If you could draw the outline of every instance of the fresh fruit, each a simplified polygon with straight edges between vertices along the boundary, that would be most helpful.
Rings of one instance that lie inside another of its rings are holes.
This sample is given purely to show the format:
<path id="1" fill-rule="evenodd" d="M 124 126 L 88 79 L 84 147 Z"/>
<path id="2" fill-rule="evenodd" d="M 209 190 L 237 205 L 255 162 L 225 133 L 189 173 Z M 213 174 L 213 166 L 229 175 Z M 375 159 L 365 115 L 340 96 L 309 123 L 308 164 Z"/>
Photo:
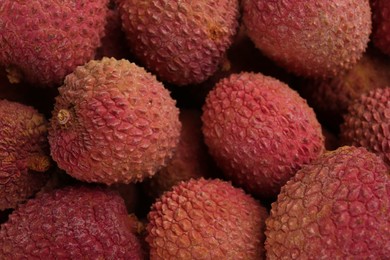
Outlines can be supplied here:
<path id="1" fill-rule="evenodd" d="M 205 141 L 212 156 L 228 178 L 251 193 L 264 199 L 274 199 L 281 188 L 301 167 L 317 157 L 324 151 L 324 140 L 321 127 L 312 109 L 307 105 L 306 101 L 287 85 L 274 78 L 257 73 L 245 73 L 234 74 L 220 81 L 208 95 L 204 105 L 202 118 Z"/>
<path id="2" fill-rule="evenodd" d="M 204 141 L 201 129 L 202 124 L 201 119 L 201 112 L 196 110 L 181 110 L 179 116 L 182 126 L 179 143 L 173 157 L 170 161 L 167 166 L 163 168 L 151 178 L 144 181 L 143 189 L 152 197 L 159 197 L 164 192 L 171 189 L 171 187 L 182 181 L 186 181 L 192 178 L 209 177 L 213 176 L 210 157 L 207 151 L 207 148 Z"/>
<path id="3" fill-rule="evenodd" d="M 126 60 L 117 60 L 113 58 L 104 58 L 99 61 L 93 60 L 78 68 L 66 77 L 64 85 L 59 88 L 59 95 L 56 99 L 49 130 L 49 142 L 53 159 L 57 162 L 59 167 L 75 178 L 88 182 L 98 182 L 107 184 L 136 182 L 153 175 L 166 164 L 172 156 L 179 139 L 181 125 L 179 119 L 179 111 L 169 93 L 155 77 L 140 67 Z"/>
<path id="4" fill-rule="evenodd" d="M 334 151 L 325 153 L 316 160 L 305 166 L 283 187 L 276 202 L 272 204 L 270 216 L 266 221 L 266 237 L 265 246 L 267 259 L 387 259 L 390 254 L 390 174 L 386 166 L 380 158 L 364 149 L 344 146 Z"/>
<path id="5" fill-rule="evenodd" d="M 7 68 L 10 81 L 15 82 L 26 81 L 41 86 L 56 86 L 61 85 L 65 76 L 70 73 L 79 65 L 83 64 L 93 58 L 96 50 L 100 44 L 100 40 L 103 35 L 106 18 L 108 0 L 85 1 L 81 0 L 64 1 L 54 0 L 33 0 L 29 1 L 23 0 L 16 1 L 12 0 L 3 0 L 0 9 L 0 65 Z"/>
<path id="6" fill-rule="evenodd" d="M 153 205 L 148 217 L 149 222 L 147 226 L 148 235 L 146 239 L 150 247 L 150 259 L 247 259 L 260 259 L 264 254 L 263 242 L 264 238 L 264 222 L 268 214 L 263 206 L 249 195 L 245 194 L 243 190 L 233 187 L 230 183 L 216 179 L 208 180 L 201 178 L 196 180 L 192 179 L 174 186 L 172 191 L 166 192 Z"/>
<path id="7" fill-rule="evenodd" d="M 8 221 L 1 226 L 0 235 L 0 252 L 1 258 L 10 259 L 35 258 L 58 259 L 143 259 L 141 245 L 133 230 L 133 220 L 128 217 L 124 203 L 121 197 L 117 194 L 108 190 L 82 187 L 69 187 L 42 194 L 38 197 L 30 200 L 15 210 L 9 217 Z"/>
<path id="8" fill-rule="evenodd" d="M 1 135 L 0 140 L 0 211 L 10 208 L 15 208 L 19 203 L 23 202 L 33 195 L 43 186 L 44 186 L 50 175 L 46 172 L 50 167 L 51 162 L 47 137 L 47 122 L 43 115 L 32 107 L 24 105 L 20 103 L 4 100 L 0 100 L 0 131 Z"/>
<path id="9" fill-rule="evenodd" d="M 373 48 L 369 48 L 363 55 L 363 57 L 348 71 L 336 77 L 328 79 L 324 79 L 308 80 L 302 84 L 302 88 L 298 90 L 313 108 L 321 121 L 328 124 L 328 126 L 338 132 L 340 125 L 343 121 L 343 117 L 347 111 L 349 104 L 366 92 L 376 88 L 383 88 L 390 85 L 390 59 Z"/>
<path id="10" fill-rule="evenodd" d="M 226 51 L 231 44 L 238 27 L 239 9 L 239 0 L 221 0 L 217 2 L 212 0 L 192 1 L 187 0 L 177 1 L 165 0 L 161 1 L 153 0 L 149 1 L 119 0 L 119 4 L 123 28 L 127 38 L 129 46 L 133 54 L 141 61 L 142 65 L 153 72 L 160 80 L 179 85 L 185 85 L 203 82 L 216 71 Z"/>
<path id="11" fill-rule="evenodd" d="M 387 0 L 370 0 L 372 12 L 373 29 L 372 30 L 372 40 L 375 46 L 385 54 L 390 55 L 390 2 Z"/>
<path id="12" fill-rule="evenodd" d="M 342 143 L 348 145 L 361 146 L 378 155 L 390 166 L 390 85 L 385 88 L 374 89 L 352 102 L 348 108 L 348 112 L 345 114 L 344 121 L 340 128 L 340 136 Z"/>
<path id="13" fill-rule="evenodd" d="M 369 0 L 342 0 L 338 1 L 318 0 L 299 0 L 293 1 L 271 0 L 243 0 L 243 21 L 247 29 L 249 36 L 258 48 L 267 56 L 288 70 L 302 76 L 321 78 L 332 77 L 348 69 L 360 59 L 367 45 L 371 31 L 371 15 Z"/>

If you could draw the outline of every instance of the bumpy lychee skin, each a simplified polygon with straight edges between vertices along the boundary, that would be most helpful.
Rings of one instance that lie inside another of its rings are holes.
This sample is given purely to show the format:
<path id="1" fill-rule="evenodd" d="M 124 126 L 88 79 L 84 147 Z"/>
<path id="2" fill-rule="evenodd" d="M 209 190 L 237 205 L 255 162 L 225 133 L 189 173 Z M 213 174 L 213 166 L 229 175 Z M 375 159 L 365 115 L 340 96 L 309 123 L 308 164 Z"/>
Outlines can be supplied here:
<path id="1" fill-rule="evenodd" d="M 8 68 L 10 81 L 17 82 L 23 80 L 37 85 L 46 86 L 61 85 L 65 76 L 70 73 L 79 65 L 83 64 L 93 58 L 96 50 L 100 44 L 100 39 L 103 35 L 106 18 L 108 0 L 74 0 L 70 1 L 48 0 L 37 0 L 25 1 L 3 0 L 0 9 L 0 64 Z"/>
<path id="2" fill-rule="evenodd" d="M 267 259 L 387 259 L 390 254 L 390 174 L 384 163 L 379 157 L 363 148 L 350 147 L 344 146 L 332 152 L 328 152 L 310 164 L 303 167 L 282 189 L 276 202 L 272 204 L 270 216 L 266 221 L 266 238 L 265 245 Z"/>
<path id="3" fill-rule="evenodd" d="M 351 103 L 344 117 L 344 122 L 340 128 L 340 136 L 343 143 L 347 145 L 361 146 L 378 155 L 390 166 L 390 86 L 385 88 L 376 89 L 364 94 L 358 99 Z"/>
<path id="4" fill-rule="evenodd" d="M 49 141 L 53 159 L 57 162 L 58 166 L 77 179 L 89 182 L 99 182 L 107 184 L 136 182 L 154 174 L 170 159 L 179 140 L 181 124 L 179 120 L 179 112 L 167 89 L 151 74 L 147 72 L 142 68 L 126 60 L 117 60 L 113 58 L 104 58 L 99 61 L 93 60 L 78 68 L 66 77 L 64 85 L 59 88 L 59 92 L 53 112 L 49 132 Z"/>
<path id="5" fill-rule="evenodd" d="M 174 155 L 166 167 L 163 168 L 151 178 L 144 181 L 143 189 L 152 197 L 159 197 L 164 192 L 171 189 L 175 185 L 182 181 L 188 180 L 192 178 L 211 177 L 212 173 L 211 159 L 206 147 L 201 129 L 202 124 L 201 119 L 201 112 L 196 110 L 188 110 L 182 109 L 179 116 L 182 126 L 180 140 Z"/>
<path id="6" fill-rule="evenodd" d="M 324 140 L 321 127 L 312 109 L 307 105 L 306 101 L 287 85 L 274 78 L 260 74 L 242 72 L 244 73 L 234 74 L 220 81 L 208 95 L 204 104 L 202 117 L 204 138 L 210 152 L 227 177 L 251 193 L 265 199 L 271 199 L 276 197 L 282 185 L 304 164 L 308 163 L 322 153 L 324 149 Z"/>
<path id="7" fill-rule="evenodd" d="M 328 79 L 307 80 L 302 86 L 300 93 L 307 99 L 309 104 L 313 107 L 319 117 L 334 129 L 339 129 L 340 124 L 343 122 L 343 117 L 347 111 L 349 104 L 359 97 L 363 94 L 373 89 L 379 88 L 383 88 L 390 85 L 390 59 L 375 49 L 370 47 L 363 55 L 361 59 L 347 72 L 335 77 Z"/>
<path id="8" fill-rule="evenodd" d="M 21 259 L 25 258 L 48 259 L 143 259 L 140 241 L 132 231 L 133 221 L 127 214 L 123 199 L 117 194 L 104 189 L 69 186 L 65 188 L 42 194 L 22 205 L 10 215 L 8 221 L 1 226 L 0 235 L 0 255 L 5 259 Z"/>
<path id="9" fill-rule="evenodd" d="M 239 5 L 239 0 L 226 0 L 214 1 L 210 0 L 196 1 L 185 0 L 179 1 L 172 1 L 168 0 L 156 1 L 119 0 L 123 29 L 126 34 L 130 48 L 144 66 L 156 74 L 161 80 L 178 85 L 185 85 L 199 83 L 205 80 L 216 71 L 226 51 L 231 44 L 238 27 Z"/>
<path id="10" fill-rule="evenodd" d="M 216 179 L 208 181 L 202 178 L 197 180 L 190 180 L 174 186 L 173 190 L 165 193 L 153 205 L 148 215 L 149 222 L 147 226 L 148 235 L 146 239 L 150 247 L 150 259 L 257 259 L 261 259 L 264 255 L 264 222 L 268 215 L 267 211 L 262 205 L 241 189 L 233 187 L 230 183 Z"/>
<path id="11" fill-rule="evenodd" d="M 23 202 L 38 191 L 45 184 L 49 177 L 49 174 L 45 172 L 50 168 L 51 161 L 49 151 L 49 146 L 47 140 L 47 122 L 43 115 L 33 108 L 16 102 L 12 102 L 5 100 L 1 100 L 0 103 L 0 211 L 9 208 L 15 208 L 19 203 Z"/>
<path id="12" fill-rule="evenodd" d="M 375 46 L 379 49 L 385 54 L 390 55 L 390 2 L 386 0 L 370 0 L 372 12 L 373 29 L 372 36 L 372 40 Z"/>
<path id="13" fill-rule="evenodd" d="M 348 69 L 359 60 L 367 45 L 371 31 L 371 15 L 369 0 L 343 0 L 339 1 L 315 0 L 284 1 L 280 0 L 243 0 L 243 21 L 248 31 L 248 35 L 259 49 L 266 55 L 290 71 L 302 76 L 315 77 L 332 77 Z"/>

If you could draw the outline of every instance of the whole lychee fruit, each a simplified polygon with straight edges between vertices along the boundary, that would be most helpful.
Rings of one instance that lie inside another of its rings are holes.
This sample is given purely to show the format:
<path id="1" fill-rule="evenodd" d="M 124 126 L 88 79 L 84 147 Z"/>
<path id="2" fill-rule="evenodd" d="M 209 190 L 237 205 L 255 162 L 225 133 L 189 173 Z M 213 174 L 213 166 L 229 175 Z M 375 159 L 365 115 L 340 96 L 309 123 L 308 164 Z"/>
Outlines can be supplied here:
<path id="1" fill-rule="evenodd" d="M 23 202 L 38 191 L 44 186 L 50 175 L 46 172 L 50 167 L 51 162 L 47 137 L 47 122 L 43 115 L 33 108 L 20 103 L 4 100 L 0 100 L 0 211 L 9 208 L 15 208 L 19 203 Z"/>
<path id="2" fill-rule="evenodd" d="M 259 73 L 250 73 L 245 72 L 238 74 L 233 74 L 217 83 L 213 90 L 209 92 L 204 105 L 202 118 L 205 141 L 212 156 L 228 178 L 251 193 L 265 199 L 273 199 L 278 194 L 280 187 L 286 183 L 302 166 L 319 156 L 324 150 L 324 140 L 321 127 L 312 109 L 307 105 L 306 101 L 287 85 L 276 79 Z"/>
<path id="3" fill-rule="evenodd" d="M 52 156 L 60 168 L 79 180 L 90 182 L 99 182 L 107 184 L 136 182 L 154 174 L 165 165 L 172 156 L 179 139 L 181 125 L 179 119 L 179 111 L 168 91 L 153 75 L 147 72 L 142 68 L 126 60 L 117 60 L 113 58 L 104 58 L 98 61 L 94 60 L 78 68 L 66 77 L 64 85 L 59 88 L 59 95 L 56 99 L 49 130 L 49 140 Z"/>
<path id="4" fill-rule="evenodd" d="M 372 40 L 375 46 L 385 54 L 390 55 L 390 1 L 386 0 L 370 0 L 372 12 L 373 29 L 372 32 Z"/>
<path id="5" fill-rule="evenodd" d="M 390 175 L 384 163 L 379 157 L 363 148 L 350 147 L 344 146 L 334 151 L 325 153 L 316 160 L 305 166 L 283 187 L 276 202 L 272 204 L 270 216 L 266 221 L 266 237 L 265 246 L 267 259 L 388 259 L 390 252 Z"/>
<path id="6" fill-rule="evenodd" d="M 348 145 L 361 146 L 378 155 L 390 166 L 390 86 L 372 90 L 369 92 L 364 94 L 359 98 L 352 102 L 348 108 L 348 112 L 344 115 L 344 122 L 340 128 L 340 136 L 342 143 Z"/>
<path id="7" fill-rule="evenodd" d="M 164 0 L 160 1 L 154 0 L 150 1 L 118 0 L 119 4 L 124 32 L 127 36 L 129 46 L 133 54 L 141 61 L 143 65 L 154 73 L 161 80 L 178 85 L 185 85 L 203 82 L 216 71 L 226 51 L 231 44 L 238 27 L 239 9 L 239 0 L 226 0 L 214 1 L 210 0 L 194 1 L 187 0 L 177 1 Z"/>
<path id="8" fill-rule="evenodd" d="M 9 73 L 9 77 L 12 82 L 26 81 L 37 85 L 46 86 L 61 85 L 65 76 L 70 73 L 79 65 L 83 64 L 93 58 L 96 50 L 100 44 L 100 40 L 103 35 L 106 18 L 108 0 L 87 1 L 83 0 L 62 1 L 58 0 L 21 0 L 17 1 L 11 0 L 3 0 L 0 9 L 0 65 L 6 67 Z"/>
<path id="9" fill-rule="evenodd" d="M 142 259 L 143 255 L 140 242 L 133 232 L 133 221 L 127 214 L 123 199 L 117 194 L 111 191 L 97 188 L 77 187 L 70 186 L 65 188 L 42 194 L 17 208 L 9 217 L 8 221 L 1 226 L 0 235 L 0 255 L 6 259 L 41 258 L 50 259 Z"/>
<path id="10" fill-rule="evenodd" d="M 371 31 L 371 14 L 369 0 L 341 0 L 337 1 L 319 0 L 298 0 L 294 1 L 272 0 L 243 0 L 243 21 L 247 29 L 249 37 L 262 52 L 283 67 L 298 75 L 319 78 L 333 77 L 339 73 L 348 69 L 360 59 L 367 45 Z"/>
<path id="11" fill-rule="evenodd" d="M 174 186 L 172 191 L 166 192 L 153 205 L 148 215 L 149 222 L 147 226 L 148 235 L 146 239 L 150 247 L 150 259 L 247 259 L 261 259 L 264 254 L 263 244 L 264 238 L 264 222 L 268 215 L 264 207 L 249 195 L 245 194 L 243 190 L 233 187 L 230 183 L 216 179 L 208 180 L 201 178 L 196 180 L 192 179 Z"/>

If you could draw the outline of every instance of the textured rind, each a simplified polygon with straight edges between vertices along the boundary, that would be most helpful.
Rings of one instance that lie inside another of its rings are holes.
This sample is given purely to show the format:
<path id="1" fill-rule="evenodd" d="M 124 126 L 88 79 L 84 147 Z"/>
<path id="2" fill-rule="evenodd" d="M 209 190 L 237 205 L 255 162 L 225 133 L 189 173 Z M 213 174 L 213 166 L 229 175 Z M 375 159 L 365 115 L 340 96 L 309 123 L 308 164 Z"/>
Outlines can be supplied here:
<path id="1" fill-rule="evenodd" d="M 373 25 L 372 40 L 375 46 L 385 54 L 390 55 L 390 1 L 386 0 L 370 0 L 372 12 L 372 19 Z"/>
<path id="2" fill-rule="evenodd" d="M 6 67 L 16 68 L 22 72 L 23 79 L 31 83 L 43 86 L 50 86 L 62 84 L 64 77 L 75 69 L 79 65 L 83 64 L 93 58 L 96 50 L 100 44 L 100 40 L 103 35 L 106 18 L 108 0 L 73 0 L 69 1 L 49 0 L 35 0 L 25 1 L 3 0 L 0 9 L 0 53 L 0 64 Z"/>
<path id="3" fill-rule="evenodd" d="M 49 146 L 47 140 L 47 122 L 43 115 L 33 108 L 16 102 L 12 102 L 5 100 L 0 100 L 0 196 L 0 211 L 9 208 L 15 208 L 19 203 L 23 202 L 35 193 L 45 184 L 49 177 L 49 173 L 33 171 L 29 165 L 29 159 L 36 157 L 45 157 L 49 158 Z"/>
<path id="4" fill-rule="evenodd" d="M 344 0 L 340 1 L 316 0 L 296 0 L 292 1 L 272 0 L 243 0 L 243 21 L 247 29 L 249 36 L 258 48 L 266 55 L 288 70 L 298 75 L 319 78 L 333 77 L 339 73 L 348 69 L 358 61 L 366 48 L 371 30 L 371 15 L 369 0 Z"/>
<path id="5" fill-rule="evenodd" d="M 132 220 L 128 217 L 123 200 L 120 196 L 113 192 L 98 188 L 76 187 L 69 187 L 42 194 L 38 198 L 32 199 L 22 205 L 11 214 L 8 221 L 0 227 L 0 254 L 3 259 L 125 259 L 142 259 L 142 252 L 140 242 L 132 232 Z"/>
<path id="6" fill-rule="evenodd" d="M 91 61 L 83 66 L 79 66 L 74 72 L 66 77 L 64 85 L 59 88 L 59 95 L 56 99 L 49 130 L 49 141 L 53 159 L 57 162 L 58 166 L 77 179 L 89 182 L 99 182 L 107 184 L 136 182 L 154 174 L 171 158 L 179 140 L 181 125 L 179 118 L 179 111 L 175 105 L 175 101 L 171 98 L 168 91 L 154 76 L 135 64 L 123 59 L 119 61 L 113 58 L 104 58 L 99 61 Z M 56 117 L 63 108 L 70 112 L 70 120 L 64 124 L 60 124 Z"/>
<path id="7" fill-rule="evenodd" d="M 129 45 L 133 53 L 142 63 L 147 68 L 156 74 L 161 80 L 180 85 L 185 85 L 199 83 L 211 76 L 217 69 L 226 51 L 231 44 L 238 28 L 239 0 L 221 0 L 217 2 L 209 0 L 197 1 L 184 0 L 180 1 L 173 1 L 167 0 L 159 1 L 155 0 L 151 1 L 120 0 L 119 3 L 124 33 L 126 33 Z"/>
<path id="8" fill-rule="evenodd" d="M 147 194 L 153 197 L 159 197 L 164 192 L 180 182 L 188 180 L 192 178 L 208 177 L 212 175 L 209 157 L 206 145 L 204 143 L 203 135 L 201 129 L 202 124 L 201 119 L 201 112 L 196 110 L 186 110 L 182 109 L 179 117 L 182 124 L 180 139 L 174 155 L 166 167 L 163 168 L 151 178 L 144 181 L 143 187 Z"/>
<path id="9" fill-rule="evenodd" d="M 287 85 L 274 78 L 260 74 L 242 72 L 244 73 L 234 74 L 220 81 L 208 95 L 204 104 L 202 117 L 203 125 L 202 130 L 210 153 L 228 178 L 245 189 L 252 194 L 269 199 L 276 197 L 281 187 L 303 165 L 318 157 L 324 150 L 324 139 L 321 128 L 312 109 L 307 105 L 306 101 Z"/>
<path id="10" fill-rule="evenodd" d="M 373 48 L 369 48 L 363 55 L 361 59 L 348 71 L 336 77 L 329 79 L 308 80 L 300 91 L 317 113 L 324 121 L 336 128 L 343 122 L 343 116 L 347 111 L 349 104 L 366 92 L 376 88 L 383 88 L 390 85 L 390 60 L 378 51 L 374 50 Z"/>
<path id="11" fill-rule="evenodd" d="M 359 98 L 352 102 L 348 108 L 348 112 L 344 115 L 344 122 L 340 128 L 340 137 L 343 143 L 347 145 L 361 146 L 378 155 L 390 166 L 390 86 L 384 88 L 376 89 L 364 94 Z"/>
<path id="12" fill-rule="evenodd" d="M 147 226 L 148 235 L 146 239 L 150 247 L 150 259 L 247 259 L 260 259 L 264 257 L 264 223 L 268 215 L 266 209 L 257 201 L 241 189 L 233 187 L 230 183 L 216 179 L 208 180 L 201 178 L 197 180 L 192 179 L 174 186 L 172 191 L 166 192 L 153 205 L 148 215 L 149 222 Z"/>
<path id="13" fill-rule="evenodd" d="M 390 252 L 390 173 L 379 157 L 363 148 L 350 147 L 344 146 L 334 151 L 325 153 L 319 159 L 304 167 L 283 187 L 276 202 L 272 204 L 270 216 L 266 221 L 266 237 L 265 246 L 267 259 L 388 259 Z"/>

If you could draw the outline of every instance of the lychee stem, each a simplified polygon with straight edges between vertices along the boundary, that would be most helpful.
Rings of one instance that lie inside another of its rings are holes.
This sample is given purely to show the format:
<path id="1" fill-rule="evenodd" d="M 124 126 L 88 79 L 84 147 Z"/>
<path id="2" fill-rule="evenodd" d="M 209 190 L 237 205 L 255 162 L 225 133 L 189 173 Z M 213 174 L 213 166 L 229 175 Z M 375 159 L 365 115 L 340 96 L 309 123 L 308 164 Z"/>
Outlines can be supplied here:
<path id="1" fill-rule="evenodd" d="M 70 110 L 64 109 L 60 109 L 57 115 L 57 119 L 59 124 L 64 125 L 70 120 L 71 116 L 70 112 L 68 111 Z"/>
<path id="2" fill-rule="evenodd" d="M 50 167 L 50 157 L 45 155 L 39 154 L 34 154 L 27 159 L 27 165 L 28 169 L 38 172 L 43 172 L 47 171 Z"/>
<path id="3" fill-rule="evenodd" d="M 7 69 L 6 67 L 7 77 L 8 79 L 11 84 L 16 84 L 21 82 L 23 75 L 22 77 L 21 71 L 14 67 L 8 67 Z"/>

